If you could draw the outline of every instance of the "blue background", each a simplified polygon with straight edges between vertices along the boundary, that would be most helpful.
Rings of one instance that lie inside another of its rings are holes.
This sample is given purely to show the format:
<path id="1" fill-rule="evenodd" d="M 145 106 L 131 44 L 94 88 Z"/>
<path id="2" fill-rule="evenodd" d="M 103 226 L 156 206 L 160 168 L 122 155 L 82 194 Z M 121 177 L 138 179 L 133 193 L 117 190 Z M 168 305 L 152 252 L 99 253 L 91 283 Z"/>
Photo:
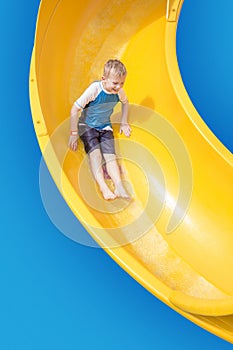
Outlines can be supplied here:
<path id="1" fill-rule="evenodd" d="M 75 243 L 63 235 L 52 223 L 46 213 L 41 200 L 39 186 L 39 167 L 41 155 L 32 124 L 28 93 L 28 83 L 29 67 L 39 1 L 14 0 L 8 3 L 0 2 L 1 26 L 1 145 L 1 231 L 0 254 L 1 283 L 0 292 L 0 348 L 4 350 L 71 349 L 188 349 L 208 348 L 212 350 L 231 349 L 232 345 L 205 331 L 174 312 L 150 294 L 128 275 L 100 249 L 89 248 Z M 233 10 L 233 4 L 230 0 L 220 3 L 216 0 L 185 0 L 179 25 L 177 46 L 179 63 L 185 84 L 192 99 L 204 119 L 221 140 L 232 150 L 233 146 L 231 134 L 232 126 L 232 102 L 230 96 L 232 77 L 232 49 L 230 43 L 233 30 L 230 15 Z M 80 232 L 85 230 L 79 225 Z"/>

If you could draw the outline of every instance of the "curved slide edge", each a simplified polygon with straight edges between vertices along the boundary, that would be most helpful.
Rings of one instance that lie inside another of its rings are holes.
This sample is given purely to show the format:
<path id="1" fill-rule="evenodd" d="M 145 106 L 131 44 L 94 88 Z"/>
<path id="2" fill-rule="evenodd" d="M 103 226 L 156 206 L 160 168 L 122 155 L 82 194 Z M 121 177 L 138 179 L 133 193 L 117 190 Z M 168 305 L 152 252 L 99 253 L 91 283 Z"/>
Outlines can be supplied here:
<path id="1" fill-rule="evenodd" d="M 215 135 L 200 116 L 193 104 L 186 90 L 181 76 L 177 59 L 173 59 L 176 57 L 176 39 L 177 27 L 179 16 L 184 0 L 177 1 L 175 0 L 170 0 L 171 5 L 167 7 L 167 21 L 165 37 L 166 45 L 165 43 L 167 68 L 168 68 L 170 79 L 177 97 L 183 108 L 187 116 L 192 122 L 203 137 L 224 160 L 231 166 L 233 166 L 233 155 L 223 144 Z"/>
<path id="2" fill-rule="evenodd" d="M 169 298 L 170 302 L 177 307 L 186 312 L 204 316 L 225 316 L 233 314 L 233 297 L 226 298 L 222 299 L 205 299 L 194 297 L 190 295 L 185 294 L 179 291 L 173 291 Z"/>
<path id="3" fill-rule="evenodd" d="M 224 146 L 206 125 L 196 110 L 186 90 L 182 80 L 177 59 L 173 59 L 176 57 L 176 41 L 177 25 L 179 17 L 184 1 L 185 0 L 167 0 L 167 12 L 166 17 L 167 21 L 165 38 L 166 42 L 165 46 L 166 50 L 166 61 L 171 81 L 176 95 L 187 115 L 199 131 L 200 133 L 221 157 L 232 166 L 233 164 L 233 160 L 231 152 Z M 233 297 L 231 296 L 221 299 L 204 299 L 188 295 L 180 291 L 174 290 L 169 297 L 169 301 L 175 306 L 182 310 L 182 311 L 198 315 L 207 316 L 225 316 L 233 314 Z"/>

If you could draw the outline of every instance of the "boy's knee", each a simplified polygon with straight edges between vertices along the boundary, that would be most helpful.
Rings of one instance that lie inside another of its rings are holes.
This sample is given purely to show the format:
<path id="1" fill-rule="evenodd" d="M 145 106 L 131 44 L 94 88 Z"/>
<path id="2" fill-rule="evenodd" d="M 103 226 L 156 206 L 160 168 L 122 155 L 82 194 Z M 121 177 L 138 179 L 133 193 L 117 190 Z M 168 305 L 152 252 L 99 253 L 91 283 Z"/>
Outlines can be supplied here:
<path id="1" fill-rule="evenodd" d="M 90 160 L 97 160 L 101 161 L 102 159 L 102 154 L 99 148 L 97 148 L 95 149 L 89 153 L 89 156 Z"/>

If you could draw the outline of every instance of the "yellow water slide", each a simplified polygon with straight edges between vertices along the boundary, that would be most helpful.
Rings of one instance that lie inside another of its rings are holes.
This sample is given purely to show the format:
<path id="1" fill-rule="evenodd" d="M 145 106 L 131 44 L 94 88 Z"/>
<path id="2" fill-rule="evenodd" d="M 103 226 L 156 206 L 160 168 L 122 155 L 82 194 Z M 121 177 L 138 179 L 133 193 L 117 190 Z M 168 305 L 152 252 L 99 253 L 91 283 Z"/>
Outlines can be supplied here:
<path id="1" fill-rule="evenodd" d="M 233 188 L 233 156 L 211 132 L 196 111 L 182 83 L 176 56 L 176 31 L 183 0 L 97 0 L 42 0 L 39 11 L 30 74 L 30 98 L 34 126 L 43 157 L 56 184 L 73 213 L 91 235 L 119 265 L 159 299 L 193 322 L 228 341 L 233 342 Z M 106 202 L 102 199 L 91 175 L 81 141 L 76 152 L 68 151 L 69 123 L 69 112 L 74 101 L 91 82 L 101 78 L 103 65 L 110 58 L 119 58 L 125 63 L 128 72 L 125 87 L 130 103 L 129 121 L 132 127 L 132 134 L 130 139 L 118 133 L 120 111 L 117 107 L 112 118 L 117 150 L 124 183 L 133 198 L 129 201 L 118 199 Z"/>

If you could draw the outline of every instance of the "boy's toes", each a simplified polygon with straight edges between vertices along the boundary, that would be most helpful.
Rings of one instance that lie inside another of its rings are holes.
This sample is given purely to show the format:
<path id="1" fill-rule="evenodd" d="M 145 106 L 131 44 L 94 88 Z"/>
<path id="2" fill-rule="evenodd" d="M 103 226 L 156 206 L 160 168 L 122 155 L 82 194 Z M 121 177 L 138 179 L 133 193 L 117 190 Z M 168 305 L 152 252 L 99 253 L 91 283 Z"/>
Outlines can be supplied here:
<path id="1" fill-rule="evenodd" d="M 120 184 L 116 187 L 115 192 L 114 192 L 117 197 L 119 197 L 129 200 L 131 199 L 131 197 L 125 189 L 122 183 Z"/>
<path id="2" fill-rule="evenodd" d="M 102 194 L 105 200 L 111 200 L 116 198 L 116 194 L 111 191 L 108 189 L 105 190 L 104 191 L 103 189 Z"/>

